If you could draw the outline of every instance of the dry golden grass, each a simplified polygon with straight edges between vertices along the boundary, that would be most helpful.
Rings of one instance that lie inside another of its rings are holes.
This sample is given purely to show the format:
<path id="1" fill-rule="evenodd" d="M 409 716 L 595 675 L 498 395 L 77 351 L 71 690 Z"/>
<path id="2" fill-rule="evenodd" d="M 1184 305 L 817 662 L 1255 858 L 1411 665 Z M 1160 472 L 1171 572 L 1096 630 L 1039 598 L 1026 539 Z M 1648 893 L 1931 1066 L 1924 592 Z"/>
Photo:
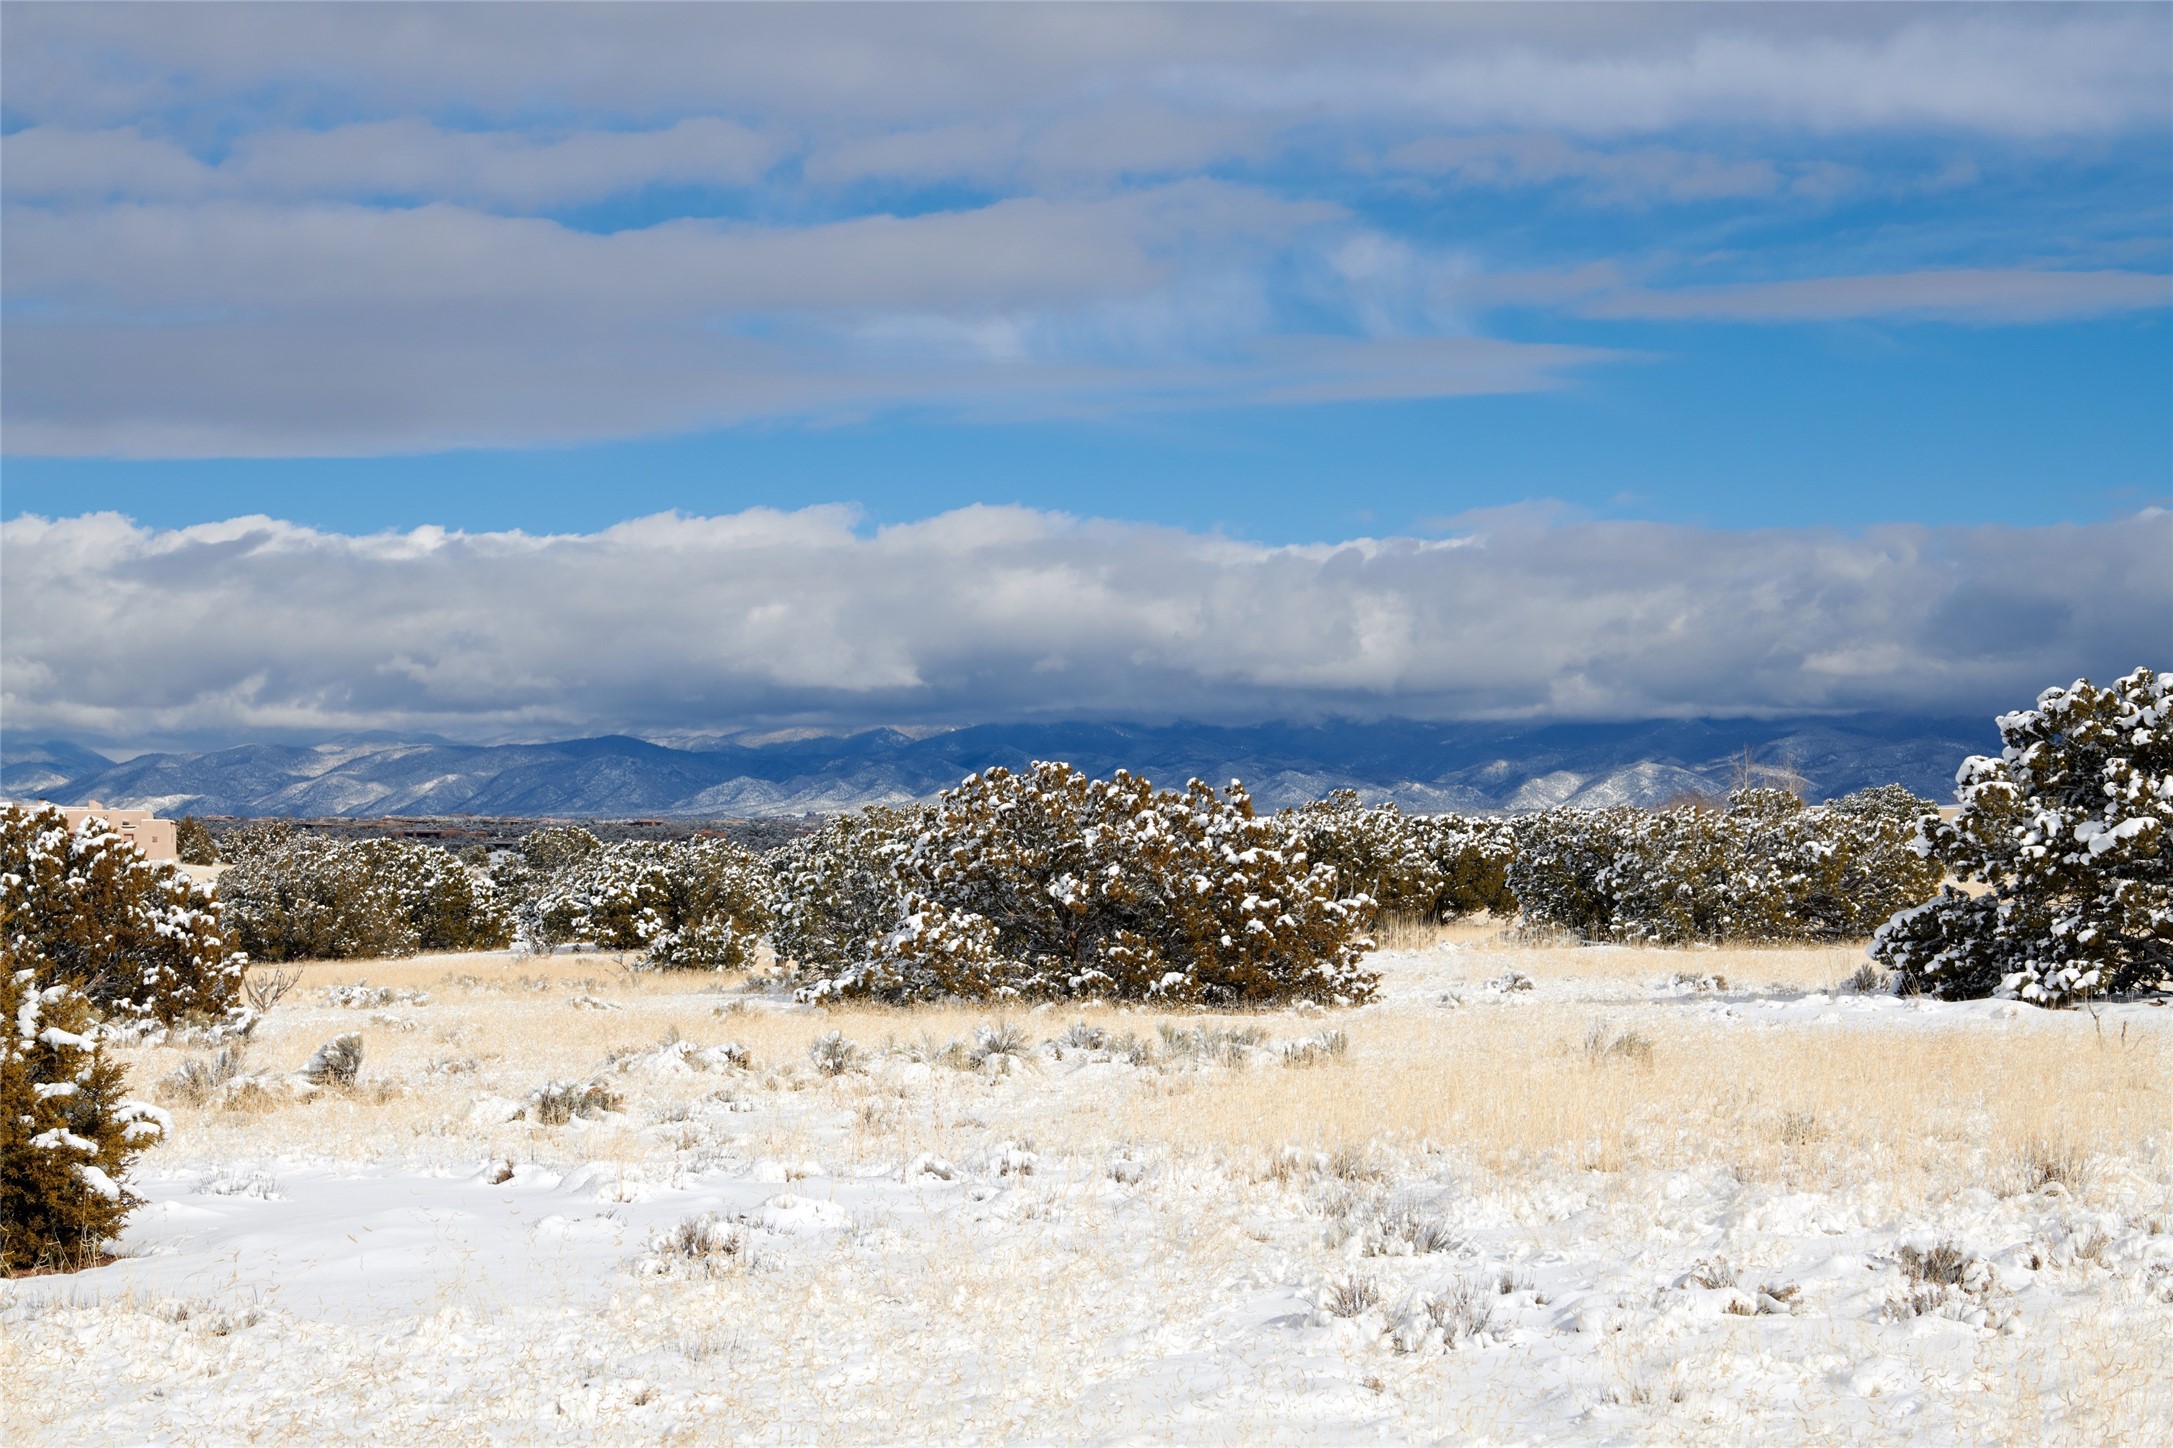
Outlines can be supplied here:
<path id="1" fill-rule="evenodd" d="M 1032 1132 L 1054 1150 L 1102 1150 L 1124 1142 L 1266 1162 L 1282 1149 L 1445 1151 L 1488 1171 L 1725 1167 L 1741 1178 L 1813 1188 L 1874 1176 L 1897 1194 L 2022 1189 L 2066 1176 L 2084 1186 L 2092 1157 L 2131 1154 L 2173 1122 L 2173 1041 L 2161 1030 L 2108 1040 L 2081 1014 L 1939 1028 L 1716 1022 L 1671 1002 L 1592 1005 L 1526 1000 L 1449 1009 L 1400 1002 L 1336 1015 L 1195 1016 L 1100 1006 L 1009 1013 L 1036 1043 L 1078 1019 L 1153 1040 L 1159 1025 L 1259 1026 L 1284 1039 L 1332 1025 L 1349 1035 L 1349 1054 L 1315 1070 L 1145 1071 L 1123 1088 L 1036 1099 Z M 520 1157 L 535 1127 L 470 1128 L 455 1110 L 483 1088 L 515 1096 L 544 1081 L 589 1075 L 614 1052 L 651 1047 L 671 1031 L 699 1044 L 742 1043 L 771 1088 L 825 1091 L 854 1107 L 853 1156 L 945 1146 L 941 1092 L 917 1105 L 867 1077 L 821 1078 L 807 1066 L 809 1044 L 835 1030 L 868 1051 L 902 1043 L 936 1047 L 1004 1017 L 993 1008 L 848 1005 L 812 1013 L 735 1008 L 740 977 L 625 971 L 604 955 L 527 960 L 471 956 L 309 966 L 252 1051 L 251 1070 L 296 1070 L 321 1040 L 344 1029 L 365 1034 L 367 1078 L 400 1083 L 390 1094 L 335 1098 L 254 1118 L 230 1111 L 184 1111 L 187 1136 L 215 1152 L 243 1147 L 371 1156 L 455 1147 Z M 1475 976 L 1515 968 L 1542 982 L 1624 983 L 1685 973 L 1725 975 L 1732 985 L 1828 985 L 1861 958 L 1849 948 L 1682 951 L 1520 947 L 1468 926 L 1452 960 Z M 430 1006 L 300 1013 L 325 986 L 356 981 L 431 993 Z M 141 1079 L 166 1073 L 186 1051 L 143 1051 Z M 618 1003 L 619 1011 L 575 1008 L 582 992 Z M 470 1062 L 470 1072 L 433 1075 L 432 1063 Z M 611 1155 L 608 1137 L 586 1148 Z"/>
<path id="2" fill-rule="evenodd" d="M 2082 1157 L 2131 1152 L 2166 1129 L 2173 1109 L 2173 1049 L 2160 1032 L 2122 1047 L 2097 1044 L 2086 1026 L 2009 1031 L 1719 1027 L 1643 1012 L 1607 1025 L 1608 1043 L 1642 1038 L 1650 1051 L 1591 1050 L 1591 1010 L 1541 1005 L 1505 1012 L 1382 1015 L 1350 1021 L 1351 1053 L 1331 1068 L 1190 1077 L 1178 1093 L 1141 1092 L 1105 1128 L 1112 1137 L 1265 1152 L 1291 1143 L 1326 1150 L 1378 1143 L 1409 1150 L 1431 1142 L 1503 1173 L 1540 1163 L 1604 1170 L 1722 1165 L 1743 1177 L 1822 1183 L 1873 1172 L 1900 1187 L 1997 1186 L 2028 1168 L 2024 1156 Z M 1077 1129 L 1091 1132 L 1097 1113 L 1083 1113 Z"/>

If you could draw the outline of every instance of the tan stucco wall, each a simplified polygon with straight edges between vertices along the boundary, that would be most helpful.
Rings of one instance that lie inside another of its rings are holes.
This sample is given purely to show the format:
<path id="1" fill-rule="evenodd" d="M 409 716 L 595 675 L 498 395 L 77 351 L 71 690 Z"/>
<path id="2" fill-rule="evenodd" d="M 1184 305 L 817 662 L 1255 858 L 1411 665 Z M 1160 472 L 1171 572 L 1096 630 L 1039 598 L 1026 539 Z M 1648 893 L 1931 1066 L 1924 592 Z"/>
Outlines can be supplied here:
<path id="1" fill-rule="evenodd" d="M 81 831 L 90 818 L 101 819 L 136 844 L 147 859 L 155 861 L 174 861 L 178 859 L 176 821 L 155 818 L 149 811 L 85 807 L 60 806 L 60 810 L 72 830 Z"/>

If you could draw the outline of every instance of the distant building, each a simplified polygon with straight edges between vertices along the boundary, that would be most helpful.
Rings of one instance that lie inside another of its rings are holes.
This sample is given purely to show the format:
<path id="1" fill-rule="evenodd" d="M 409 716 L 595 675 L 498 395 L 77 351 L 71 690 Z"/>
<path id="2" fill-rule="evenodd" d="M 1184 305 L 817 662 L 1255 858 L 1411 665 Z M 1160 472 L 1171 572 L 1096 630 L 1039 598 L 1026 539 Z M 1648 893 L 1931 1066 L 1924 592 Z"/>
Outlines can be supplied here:
<path id="1" fill-rule="evenodd" d="M 178 862 L 177 825 L 175 821 L 157 818 L 148 810 L 108 809 L 95 800 L 83 806 L 49 806 L 60 810 L 72 831 L 81 832 L 92 818 L 98 819 L 134 843 L 147 860 Z M 42 802 L 28 806 L 34 808 L 45 807 Z"/>

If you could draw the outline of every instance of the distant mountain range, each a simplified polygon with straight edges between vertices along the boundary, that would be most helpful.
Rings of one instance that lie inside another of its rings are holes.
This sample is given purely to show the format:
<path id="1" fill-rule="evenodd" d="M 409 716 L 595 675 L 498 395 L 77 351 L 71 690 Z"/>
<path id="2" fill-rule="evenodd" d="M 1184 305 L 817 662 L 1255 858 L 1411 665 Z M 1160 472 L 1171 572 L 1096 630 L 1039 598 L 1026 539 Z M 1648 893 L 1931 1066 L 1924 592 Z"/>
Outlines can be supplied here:
<path id="1" fill-rule="evenodd" d="M 1990 721 L 1857 715 L 1838 717 L 1526 725 L 1397 721 L 1240 727 L 1025 724 L 976 726 L 917 737 L 890 729 L 754 743 L 707 740 L 668 746 L 625 736 L 497 746 L 355 737 L 308 746 L 249 745 L 199 753 L 147 754 L 119 763 L 69 742 L 0 743 L 0 789 L 11 798 L 152 808 L 166 814 L 325 816 L 439 815 L 750 818 L 826 813 L 926 798 L 985 767 L 1061 758 L 1099 777 L 1124 767 L 1163 785 L 1242 778 L 1262 806 L 1297 804 L 1345 787 L 1419 811 L 1519 811 L 1558 805 L 1656 804 L 1684 793 L 1719 794 L 1746 773 L 1793 771 L 1811 799 L 1893 782 L 1945 802 L 1962 758 L 1998 747 Z"/>

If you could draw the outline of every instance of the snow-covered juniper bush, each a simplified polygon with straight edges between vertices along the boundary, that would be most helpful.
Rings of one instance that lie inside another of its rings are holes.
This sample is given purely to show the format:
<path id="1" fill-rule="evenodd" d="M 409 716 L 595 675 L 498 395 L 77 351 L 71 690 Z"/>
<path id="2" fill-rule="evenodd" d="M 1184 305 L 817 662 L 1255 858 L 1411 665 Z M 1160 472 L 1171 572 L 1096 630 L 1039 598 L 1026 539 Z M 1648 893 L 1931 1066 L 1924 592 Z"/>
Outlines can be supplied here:
<path id="1" fill-rule="evenodd" d="M 511 914 L 489 875 L 434 847 L 398 840 L 336 841 L 299 831 L 281 821 L 257 821 L 227 834 L 224 851 L 231 864 L 219 880 L 218 895 L 227 921 L 252 959 L 262 962 L 412 955 L 420 951 L 496 949 L 511 940 Z"/>
<path id="2" fill-rule="evenodd" d="M 124 1073 L 96 1043 L 91 1002 L 83 992 L 67 982 L 39 983 L 43 973 L 33 958 L 10 950 L 0 973 L 0 1272 L 74 1268 L 92 1259 L 140 1200 L 124 1185 L 130 1159 L 169 1130 L 169 1118 L 154 1106 L 124 1099 Z"/>
<path id="3" fill-rule="evenodd" d="M 1876 933 L 1870 953 L 1908 988 L 1957 999 L 1999 994 L 2052 1006 L 2161 986 L 2173 977 L 2173 747 L 2173 680 L 2145 667 L 2101 688 L 2085 680 L 2040 694 L 2036 707 L 2000 716 L 2001 755 L 1968 759 L 1957 775 L 1960 808 L 1954 821 L 1924 817 L 1914 848 L 1981 894 L 1947 886 L 1925 903 L 1897 914 Z"/>
<path id="4" fill-rule="evenodd" d="M 1898 910 L 1931 897 L 1941 869 L 1911 849 L 1917 821 L 1934 807 L 1897 786 L 1887 785 L 1811 808 L 1785 790 L 1744 788 L 1730 794 L 1726 811 L 1688 807 L 1553 810 L 1514 822 L 1516 849 L 1505 878 L 1527 929 L 1565 932 L 1585 938 L 1652 944 L 1735 939 L 1784 940 L 1861 937 Z"/>
<path id="5" fill-rule="evenodd" d="M 1515 908 L 1506 886 L 1506 870 L 1514 855 L 1514 831 L 1504 822 L 1449 815 L 1409 816 L 1392 803 L 1366 806 L 1354 790 L 1339 790 L 1320 801 L 1284 811 L 1282 817 L 1313 863 L 1333 867 L 1342 893 L 1370 898 L 1377 914 L 1400 914 L 1444 922 L 1483 910 L 1505 915 Z"/>
<path id="6" fill-rule="evenodd" d="M 0 1271 L 69 1267 L 88 1261 L 139 1201 L 126 1188 L 126 1168 L 135 1154 L 164 1134 L 168 1121 L 157 1108 L 124 1099 L 125 1076 L 98 1044 L 99 1019 L 162 1024 L 229 1017 L 247 964 L 223 931 L 210 894 L 171 866 L 147 862 L 133 843 L 94 820 L 75 832 L 57 810 L 0 809 Z"/>
<path id="7" fill-rule="evenodd" d="M 538 945 L 574 943 L 601 949 L 643 952 L 645 963 L 654 967 L 734 969 L 749 965 L 776 912 L 771 872 L 751 852 L 725 839 L 701 837 L 680 841 L 623 841 L 603 844 L 568 826 L 548 830 L 549 839 L 533 854 L 524 849 L 528 893 L 520 908 L 522 934 Z"/>
<path id="8" fill-rule="evenodd" d="M 224 928 L 211 892 L 170 865 L 148 862 L 132 842 L 96 819 L 74 832 L 57 809 L 30 810 L 10 805 L 0 811 L 0 941 L 15 969 L 35 968 L 38 990 L 64 983 L 83 993 L 92 1008 L 104 1014 L 166 1023 L 221 1016 L 235 1004 L 247 963 Z"/>
<path id="9" fill-rule="evenodd" d="M 184 816 L 176 822 L 176 846 L 178 858 L 183 864 L 208 865 L 218 863 L 220 859 L 216 841 L 209 827 L 201 820 L 193 816 Z"/>
<path id="10" fill-rule="evenodd" d="M 1042 762 L 1021 773 L 993 768 L 944 793 L 905 847 L 886 853 L 900 886 L 897 914 L 847 959 L 814 965 L 818 977 L 803 993 L 903 1000 L 942 997 L 1091 996 L 1211 1005 L 1259 1004 L 1291 999 L 1356 1000 L 1370 996 L 1375 978 L 1360 963 L 1370 944 L 1361 933 L 1372 902 L 1339 892 L 1333 867 L 1311 863 L 1301 842 L 1278 819 L 1257 816 L 1241 784 L 1220 792 L 1196 780 L 1183 791 L 1161 791 L 1127 772 L 1099 782 L 1064 764 Z"/>
<path id="11" fill-rule="evenodd" d="M 808 968 L 828 970 L 846 966 L 864 957 L 869 941 L 887 935 L 908 913 L 898 863 L 922 831 L 932 824 L 931 810 L 875 807 L 831 819 L 819 830 L 774 851 L 766 858 L 777 882 L 778 907 L 772 938 L 777 955 Z"/>

